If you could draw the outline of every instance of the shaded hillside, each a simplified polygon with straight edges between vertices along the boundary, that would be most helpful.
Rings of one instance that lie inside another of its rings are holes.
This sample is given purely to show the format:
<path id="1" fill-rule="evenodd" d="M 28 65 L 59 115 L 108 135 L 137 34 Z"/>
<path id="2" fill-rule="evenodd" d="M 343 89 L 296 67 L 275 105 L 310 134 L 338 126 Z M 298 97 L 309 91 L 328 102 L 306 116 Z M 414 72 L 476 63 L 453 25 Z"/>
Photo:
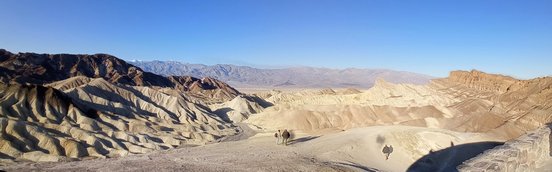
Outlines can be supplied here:
<path id="1" fill-rule="evenodd" d="M 213 100 L 209 102 L 212 102 L 218 103 L 231 100 L 241 93 L 229 85 L 225 83 L 215 79 L 209 77 L 205 77 L 201 79 L 188 76 L 169 76 L 168 79 L 172 82 L 176 84 L 176 89 L 185 91 L 189 93 L 194 97 L 198 97 L 205 101 L 208 100 Z"/>
<path id="2" fill-rule="evenodd" d="M 300 67 L 277 69 L 261 69 L 244 66 L 226 65 L 217 65 L 211 66 L 196 64 L 191 64 L 168 61 L 136 61 L 131 63 L 147 71 L 163 75 L 187 75 L 197 77 L 212 77 L 229 83 L 237 87 L 282 87 L 305 88 L 342 88 L 346 87 L 359 88 L 367 88 L 372 87 L 376 79 L 380 78 L 393 83 L 402 83 L 423 84 L 428 83 L 432 77 L 425 75 L 407 72 L 379 69 L 360 69 L 350 68 L 341 70 L 325 68 Z"/>
<path id="3" fill-rule="evenodd" d="M 149 86 L 172 87 L 176 85 L 166 78 L 147 72 L 142 71 L 141 69 L 113 56 L 106 54 L 83 55 L 83 54 L 76 55 L 72 54 L 48 54 L 22 53 L 14 54 L 5 50 L 0 50 L 0 67 L 10 71 L 8 79 L 20 83 L 43 84 L 66 79 L 75 76 L 84 76 L 92 78 L 103 78 L 108 81 L 122 84 L 140 86 Z"/>
<path id="4" fill-rule="evenodd" d="M 59 82 L 52 86 L 66 89 L 62 92 L 50 86 L 9 84 L 0 84 L 0 150 L 3 159 L 22 159 L 34 161 L 56 161 L 68 158 L 93 157 L 116 157 L 136 153 L 143 153 L 161 149 L 166 149 L 186 144 L 199 144 L 213 141 L 224 136 L 235 134 L 234 126 L 225 122 L 218 116 L 202 105 L 191 102 L 185 97 L 169 95 L 148 87 L 136 87 L 121 85 L 115 85 L 101 78 L 89 79 L 82 77 Z M 73 88 L 64 84 L 73 84 Z M 76 87 L 74 83 L 82 83 Z"/>
<path id="5" fill-rule="evenodd" d="M 227 84 L 212 78 L 197 78 L 186 76 L 175 76 L 165 77 L 144 71 L 113 56 L 104 54 L 88 55 L 19 53 L 15 54 L 0 49 L 0 104 L 0 158 L 9 160 L 56 161 L 73 158 L 92 157 L 102 158 L 123 156 L 128 154 L 143 153 L 155 150 L 171 148 L 186 144 L 201 144 L 214 141 L 222 137 L 236 134 L 235 126 L 225 121 L 210 110 L 207 104 L 223 102 L 242 94 Z"/>

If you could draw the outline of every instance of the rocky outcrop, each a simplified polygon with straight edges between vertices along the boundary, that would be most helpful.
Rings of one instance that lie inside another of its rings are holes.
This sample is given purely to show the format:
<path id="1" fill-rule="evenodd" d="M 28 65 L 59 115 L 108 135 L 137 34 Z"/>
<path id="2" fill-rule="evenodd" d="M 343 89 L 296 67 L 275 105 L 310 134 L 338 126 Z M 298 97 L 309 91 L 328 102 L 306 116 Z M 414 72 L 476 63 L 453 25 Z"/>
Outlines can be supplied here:
<path id="1" fill-rule="evenodd" d="M 511 77 L 500 75 L 483 73 L 479 71 L 474 70 L 472 71 L 453 71 L 448 78 L 433 80 L 430 86 L 435 89 L 445 94 L 453 96 L 460 101 L 449 108 L 460 113 L 463 116 L 455 121 L 464 121 L 459 125 L 452 129 L 471 132 L 490 132 L 508 138 L 516 138 L 525 133 L 533 130 L 547 123 L 552 122 L 552 87 L 552 77 L 544 77 L 527 80 L 519 80 Z M 470 123 L 475 125 L 463 125 Z"/>
<path id="2" fill-rule="evenodd" d="M 452 71 L 447 79 L 448 81 L 453 82 L 459 83 L 471 88 L 477 89 L 483 91 L 492 91 L 500 93 L 504 93 L 510 91 L 514 91 L 522 88 L 527 85 L 527 81 L 519 80 L 508 76 L 493 74 L 489 74 L 475 70 L 470 71 Z"/>
<path id="3" fill-rule="evenodd" d="M 458 171 L 536 171 L 536 169 L 546 164 L 543 163 L 552 163 L 551 143 L 550 139 L 552 135 L 550 126 L 544 126 L 525 135 L 524 135 L 517 139 L 506 142 L 505 144 L 486 151 L 478 156 L 471 159 L 458 166 Z"/>
<path id="4" fill-rule="evenodd" d="M 207 77 L 200 79 L 188 76 L 168 76 L 169 80 L 175 84 L 176 88 L 185 91 L 189 92 L 197 97 L 201 97 L 205 100 L 211 100 L 206 103 L 220 103 L 226 101 L 232 100 L 236 95 L 240 95 L 241 93 L 227 84 L 221 81 L 211 78 Z"/>

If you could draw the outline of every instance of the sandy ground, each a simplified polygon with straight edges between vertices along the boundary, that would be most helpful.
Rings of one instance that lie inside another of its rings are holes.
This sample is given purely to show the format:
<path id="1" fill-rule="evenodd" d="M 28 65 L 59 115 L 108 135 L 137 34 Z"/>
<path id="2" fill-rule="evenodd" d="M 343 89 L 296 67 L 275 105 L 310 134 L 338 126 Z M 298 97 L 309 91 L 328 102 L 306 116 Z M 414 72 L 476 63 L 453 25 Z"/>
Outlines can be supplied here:
<path id="1" fill-rule="evenodd" d="M 446 130 L 403 126 L 378 126 L 352 129 L 345 131 L 327 131 L 319 133 L 308 133 L 294 132 L 295 137 L 288 146 L 277 145 L 272 131 L 264 131 L 249 128 L 247 124 L 238 124 L 241 129 L 240 134 L 220 140 L 221 142 L 201 146 L 185 147 L 117 158 L 103 159 L 95 159 L 79 161 L 46 163 L 21 162 L 0 168 L 7 171 L 162 171 L 377 171 L 377 169 L 384 171 L 405 171 L 411 164 L 430 150 L 437 150 L 448 147 L 451 141 L 458 143 L 472 142 L 484 139 L 488 139 L 479 134 L 460 133 Z M 388 160 L 385 160 L 380 148 L 391 143 L 395 149 Z"/>
<path id="2" fill-rule="evenodd" d="M 301 149 L 305 147 L 299 142 L 292 143 L 288 146 L 276 145 L 276 141 L 272 133 L 258 133 L 244 125 L 240 125 L 243 131 L 241 134 L 228 138 L 224 141 L 219 143 L 209 144 L 204 146 L 186 147 L 137 155 L 131 155 L 119 158 L 101 159 L 97 159 L 67 162 L 43 163 L 24 162 L 5 167 L 0 167 L 0 169 L 8 171 L 123 171 L 364 171 L 368 169 L 364 167 L 356 167 L 351 164 L 330 162 L 326 162 L 304 153 Z"/>
<path id="3" fill-rule="evenodd" d="M 552 161 L 549 161 L 547 162 L 543 165 L 535 170 L 537 172 L 548 172 L 552 171 Z"/>

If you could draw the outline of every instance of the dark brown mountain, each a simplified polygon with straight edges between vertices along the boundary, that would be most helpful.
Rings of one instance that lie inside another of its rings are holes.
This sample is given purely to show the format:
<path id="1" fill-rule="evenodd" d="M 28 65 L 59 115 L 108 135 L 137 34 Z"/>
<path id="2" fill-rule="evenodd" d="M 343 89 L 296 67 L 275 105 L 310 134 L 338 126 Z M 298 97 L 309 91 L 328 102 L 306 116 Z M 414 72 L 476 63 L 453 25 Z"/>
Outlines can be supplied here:
<path id="1" fill-rule="evenodd" d="M 227 84 L 218 80 L 209 77 L 205 77 L 201 79 L 189 76 L 168 76 L 170 81 L 176 84 L 176 88 L 180 90 L 184 90 L 194 94 L 195 97 L 200 97 L 206 100 L 216 100 L 213 102 L 217 102 L 217 100 L 223 100 L 227 101 L 232 99 L 241 93 Z"/>
<path id="2" fill-rule="evenodd" d="M 0 50 L 0 67 L 8 71 L 7 75 L 9 80 L 19 83 L 43 84 L 61 80 L 76 76 L 84 76 L 92 78 L 102 78 L 113 83 L 117 83 L 136 86 L 149 86 L 172 87 L 176 85 L 166 78 L 152 73 L 142 71 L 141 69 L 113 56 L 106 54 L 85 55 L 81 54 L 76 55 L 70 54 L 48 54 L 22 53 L 14 54 L 5 50 Z"/>
<path id="3" fill-rule="evenodd" d="M 175 88 L 198 95 L 205 95 L 207 97 L 224 100 L 230 100 L 240 93 L 236 90 L 225 83 L 215 79 L 209 78 L 205 78 L 201 79 L 192 77 L 180 76 L 165 77 L 145 71 L 114 56 L 106 54 L 96 54 L 92 55 L 80 54 L 60 54 L 12 53 L 0 48 L 0 81 L 7 83 L 36 84 L 40 85 L 62 80 L 77 76 L 83 76 L 91 78 L 101 78 L 112 83 L 136 86 L 163 87 Z M 190 78 L 185 82 L 181 82 L 181 80 L 174 78 Z M 222 97 L 217 97 L 217 95 L 225 95 Z"/>

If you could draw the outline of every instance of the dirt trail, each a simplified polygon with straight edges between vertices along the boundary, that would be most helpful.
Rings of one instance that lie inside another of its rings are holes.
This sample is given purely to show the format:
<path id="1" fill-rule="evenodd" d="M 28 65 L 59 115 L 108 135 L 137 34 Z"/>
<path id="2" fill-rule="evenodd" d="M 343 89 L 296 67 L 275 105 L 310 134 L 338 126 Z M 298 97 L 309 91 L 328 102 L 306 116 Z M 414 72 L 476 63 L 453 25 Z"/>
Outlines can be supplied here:
<path id="1" fill-rule="evenodd" d="M 219 142 L 224 142 L 235 141 L 244 140 L 249 138 L 257 134 L 257 131 L 254 130 L 250 128 L 247 124 L 243 123 L 236 123 L 239 133 L 235 135 L 225 137 L 220 139 Z"/>

